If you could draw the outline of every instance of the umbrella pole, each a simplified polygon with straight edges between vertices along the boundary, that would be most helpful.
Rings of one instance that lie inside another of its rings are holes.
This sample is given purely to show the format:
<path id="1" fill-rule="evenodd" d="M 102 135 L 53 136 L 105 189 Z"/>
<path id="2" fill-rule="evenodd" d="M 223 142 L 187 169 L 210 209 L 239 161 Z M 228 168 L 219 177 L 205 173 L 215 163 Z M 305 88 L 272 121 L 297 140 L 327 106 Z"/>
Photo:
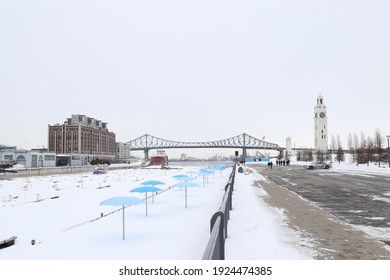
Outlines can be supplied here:
<path id="1" fill-rule="evenodd" d="M 124 205 L 122 205 L 123 215 L 122 214 L 123 218 L 123 240 L 125 240 L 125 209 Z"/>
<path id="2" fill-rule="evenodd" d="M 187 187 L 185 187 L 185 208 L 187 208 Z"/>
<path id="3" fill-rule="evenodd" d="M 145 192 L 145 196 L 146 210 L 146 218 L 148 215 L 148 211 L 147 198 L 147 192 Z"/>

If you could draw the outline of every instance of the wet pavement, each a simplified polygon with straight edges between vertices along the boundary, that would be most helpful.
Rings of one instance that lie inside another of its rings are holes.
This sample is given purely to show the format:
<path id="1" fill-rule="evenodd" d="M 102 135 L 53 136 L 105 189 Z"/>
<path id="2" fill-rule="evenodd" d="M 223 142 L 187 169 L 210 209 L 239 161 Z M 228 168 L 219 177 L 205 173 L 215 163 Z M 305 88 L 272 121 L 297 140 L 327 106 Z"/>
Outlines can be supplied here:
<path id="1" fill-rule="evenodd" d="M 307 170 L 300 166 L 275 167 L 271 169 L 266 166 L 254 165 L 250 166 L 268 179 L 266 182 L 262 181 L 257 182 L 258 187 L 262 187 L 268 194 L 267 202 L 276 207 L 283 208 L 288 217 L 290 226 L 299 231 L 308 238 L 314 239 L 319 253 L 315 258 L 320 259 L 390 259 L 390 203 L 390 176 L 367 174 L 360 172 L 340 172 L 331 170 Z M 373 234 L 368 235 L 367 231 Z"/>

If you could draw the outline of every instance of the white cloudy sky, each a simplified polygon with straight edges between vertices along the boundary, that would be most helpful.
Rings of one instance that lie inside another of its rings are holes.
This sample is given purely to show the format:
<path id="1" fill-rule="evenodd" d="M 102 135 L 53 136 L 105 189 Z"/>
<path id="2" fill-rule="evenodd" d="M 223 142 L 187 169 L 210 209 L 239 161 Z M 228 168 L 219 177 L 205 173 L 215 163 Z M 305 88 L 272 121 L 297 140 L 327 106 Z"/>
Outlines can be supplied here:
<path id="1" fill-rule="evenodd" d="M 182 141 L 207 141 L 225 139 L 245 132 L 253 136 L 284 146 L 286 137 L 290 136 L 296 146 L 313 147 L 313 110 L 319 93 L 323 94 L 328 110 L 330 135 L 339 135 L 346 139 L 348 132 L 360 134 L 372 135 L 377 127 L 385 135 L 390 134 L 389 118 L 390 98 L 390 2 L 386 0 L 328 0 L 264 1 L 258 0 L 222 1 L 198 0 L 194 1 L 166 0 L 133 1 L 129 0 L 35 0 L 0 0 L 0 144 L 15 145 L 22 148 L 47 146 L 47 124 L 61 123 L 72 114 L 83 114 L 108 122 L 109 129 L 117 134 L 117 141 L 128 141 L 147 133 L 166 139 Z"/>

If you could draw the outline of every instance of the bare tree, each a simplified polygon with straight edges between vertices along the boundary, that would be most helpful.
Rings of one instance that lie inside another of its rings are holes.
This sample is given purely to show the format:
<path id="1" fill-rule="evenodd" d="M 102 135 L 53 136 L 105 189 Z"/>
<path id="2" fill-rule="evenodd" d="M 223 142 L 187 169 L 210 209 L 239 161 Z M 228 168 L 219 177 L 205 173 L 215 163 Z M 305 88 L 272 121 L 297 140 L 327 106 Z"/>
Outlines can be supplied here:
<path id="1" fill-rule="evenodd" d="M 332 134 L 331 141 L 331 153 L 330 155 L 332 160 L 333 158 L 333 154 L 336 154 L 338 149 L 338 148 L 335 136 L 333 135 Z"/>
<path id="2" fill-rule="evenodd" d="M 355 157 L 355 150 L 354 148 L 352 134 L 350 133 L 349 132 L 347 142 L 348 148 L 350 152 L 352 155 L 352 163 L 354 163 Z"/>
<path id="3" fill-rule="evenodd" d="M 379 129 L 378 128 L 375 130 L 374 143 L 374 147 L 376 154 L 377 152 L 378 158 L 379 166 L 380 168 L 382 158 L 384 153 L 384 149 L 382 148 L 383 144 L 384 141 Z"/>
<path id="4" fill-rule="evenodd" d="M 297 155 L 297 161 L 301 161 L 302 159 L 302 157 L 301 150 L 298 150 Z"/>
<path id="5" fill-rule="evenodd" d="M 332 134 L 331 141 L 332 150 L 337 150 L 338 148 L 335 136 L 333 135 Z"/>
<path id="6" fill-rule="evenodd" d="M 373 161 L 374 151 L 374 142 L 372 138 L 371 137 L 367 137 L 366 153 L 367 157 L 367 166 L 369 166 L 369 163 Z"/>
<path id="7" fill-rule="evenodd" d="M 338 148 L 342 148 L 342 143 L 340 135 L 337 135 L 337 146 Z"/>
<path id="8" fill-rule="evenodd" d="M 354 134 L 353 143 L 354 141 L 354 152 L 355 150 L 354 157 L 355 155 L 354 161 L 358 162 L 356 163 L 359 164 L 358 159 L 358 154 L 357 154 L 359 147 L 359 139 L 357 134 Z"/>
<path id="9" fill-rule="evenodd" d="M 362 132 L 361 131 L 360 146 L 361 147 L 365 147 L 367 146 L 367 142 L 365 134 Z"/>
<path id="10" fill-rule="evenodd" d="M 340 164 L 340 162 L 345 160 L 344 153 L 342 146 L 341 140 L 339 135 L 337 135 L 337 146 L 336 159 Z"/>
<path id="11" fill-rule="evenodd" d="M 308 159 L 309 161 L 313 161 L 314 157 L 313 155 L 313 151 L 311 150 L 309 150 L 308 153 Z"/>
<path id="12" fill-rule="evenodd" d="M 325 159 L 325 155 L 323 151 L 321 150 L 316 150 L 316 161 L 319 162 L 323 162 Z"/>
<path id="13" fill-rule="evenodd" d="M 355 150 L 359 148 L 359 139 L 357 134 L 354 134 L 354 139 L 353 137 L 354 142 L 354 146 Z"/>
<path id="14" fill-rule="evenodd" d="M 313 161 L 313 151 L 310 149 L 304 149 L 301 154 L 300 157 L 301 161 Z"/>
<path id="15" fill-rule="evenodd" d="M 365 163 L 367 163 L 368 159 L 367 158 L 367 152 L 366 154 L 367 148 L 367 141 L 365 136 L 363 132 L 361 132 L 361 136 L 359 145 L 356 151 L 357 151 L 357 160 L 358 164 Z"/>

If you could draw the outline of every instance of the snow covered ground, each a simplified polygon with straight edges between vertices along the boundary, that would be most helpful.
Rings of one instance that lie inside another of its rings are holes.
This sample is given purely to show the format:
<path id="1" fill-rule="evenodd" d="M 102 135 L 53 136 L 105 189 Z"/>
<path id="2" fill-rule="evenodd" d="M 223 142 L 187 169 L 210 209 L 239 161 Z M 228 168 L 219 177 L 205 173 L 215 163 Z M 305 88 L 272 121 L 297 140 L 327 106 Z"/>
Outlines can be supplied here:
<path id="1" fill-rule="evenodd" d="M 90 173 L 0 180 L 0 239 L 5 239 L 15 235 L 17 238 L 15 246 L 0 250 L 0 259 L 170 259 L 201 259 L 209 237 L 209 221 L 214 212 L 219 208 L 227 181 L 231 171 L 231 166 L 222 171 L 217 170 L 204 181 L 204 177 L 195 173 L 201 168 L 209 167 L 207 162 L 202 165 L 180 166 L 171 169 L 147 168 L 114 170 L 102 175 L 94 175 Z M 283 214 L 280 210 L 267 206 L 261 197 L 267 194 L 261 189 L 253 187 L 253 180 L 265 180 L 261 174 L 253 173 L 246 175 L 237 172 L 235 190 L 233 198 L 234 206 L 229 223 L 229 237 L 226 241 L 226 259 L 312 259 L 312 252 L 297 246 L 298 235 L 285 225 Z M 141 193 L 130 193 L 131 189 L 139 187 L 141 183 L 148 180 L 159 180 L 166 183 L 159 187 L 165 191 L 148 200 L 148 217 L 145 216 L 145 204 L 132 205 L 125 209 L 125 240 L 122 240 L 122 212 L 120 206 L 100 206 L 101 202 L 114 196 L 131 196 L 144 199 L 145 195 Z M 340 163 L 333 163 L 333 172 L 365 172 L 390 174 L 390 168 L 383 164 L 381 168 L 372 164 L 368 166 Z M 193 176 L 199 187 L 187 188 L 188 206 L 185 209 L 185 190 L 171 187 L 179 181 L 173 177 L 179 174 Z M 37 244 L 31 245 L 33 239 Z"/>
<path id="2" fill-rule="evenodd" d="M 166 170 L 149 168 L 113 170 L 104 175 L 80 174 L 0 180 L 0 239 L 17 236 L 16 245 L 0 250 L 1 276 L 12 279 L 35 276 L 61 279 L 78 278 L 112 279 L 124 262 L 130 259 L 133 267 L 144 267 L 158 265 L 168 267 L 173 265 L 202 267 L 211 272 L 214 266 L 222 263 L 195 261 L 201 259 L 209 237 L 209 221 L 213 213 L 218 210 L 231 169 L 217 170 L 204 181 L 202 176 L 192 174 L 199 187 L 188 188 L 188 207 L 185 209 L 185 190 L 171 187 L 179 181 L 172 176 L 183 174 L 191 176 L 191 172 L 207 167 L 207 162 L 201 165 L 183 166 Z M 255 180 L 266 180 L 263 176 L 254 172 L 248 175 L 237 173 L 231 215 L 226 243 L 226 260 L 223 266 L 258 266 L 258 260 L 263 260 L 261 265 L 271 265 L 275 275 L 274 279 L 283 279 L 294 275 L 302 279 L 312 279 L 320 274 L 324 276 L 352 277 L 365 280 L 368 275 L 382 276 L 388 272 L 386 262 L 353 262 L 304 262 L 311 259 L 315 252 L 309 251 L 310 246 L 298 247 L 299 234 L 287 227 L 282 211 L 266 205 L 262 198 L 267 193 L 251 184 Z M 125 240 L 122 239 L 122 207 L 100 206 L 102 201 L 114 196 L 132 196 L 143 199 L 145 194 L 128 192 L 147 180 L 160 180 L 166 183 L 159 187 L 165 191 L 148 200 L 148 217 L 145 216 L 145 204 L 132 205 L 125 209 Z M 367 172 L 390 174 L 390 168 L 374 166 L 356 166 L 343 163 L 333 165 L 333 172 Z M 45 260 L 44 262 L 31 262 L 31 260 Z M 31 245 L 33 239 L 37 244 Z M 46 260 L 60 260 L 55 262 Z"/>
<path id="3" fill-rule="evenodd" d="M 202 236 L 202 230 L 199 229 L 200 234 L 195 234 L 202 220 L 211 215 L 222 191 L 224 178 L 217 178 L 214 182 L 220 181 L 219 187 L 192 188 L 188 193 L 188 209 L 184 207 L 184 190 L 169 187 L 178 182 L 172 176 L 189 170 L 133 169 L 111 171 L 103 175 L 79 174 L 64 176 L 25 178 L 2 182 L 1 197 L 3 197 L 1 215 L 2 224 L 1 236 L 18 235 L 16 246 L 0 251 L 0 259 L 143 259 L 196 258 L 200 252 L 195 252 Z M 143 199 L 144 193 L 129 193 L 130 190 L 140 186 L 141 182 L 152 179 L 164 181 L 163 192 L 152 199 L 148 200 L 149 216 L 145 217 L 145 205 L 135 205 L 125 208 L 126 240 L 122 240 L 122 210 L 94 221 L 89 222 L 122 207 L 100 206 L 101 202 L 109 198 L 119 196 L 131 196 Z M 37 244 L 33 247 L 30 240 L 35 240 Z M 18 198 L 9 200 L 9 196 Z M 41 201 L 36 202 L 38 196 Z"/>
<path id="4" fill-rule="evenodd" d="M 17 239 L 15 246 L 0 250 L 0 259 L 146 259 L 201 259 L 209 237 L 209 222 L 212 215 L 219 208 L 227 181 L 231 171 L 230 167 L 222 171 L 217 170 L 204 181 L 203 176 L 197 176 L 194 182 L 200 186 L 188 188 L 188 207 L 185 209 L 185 190 L 171 187 L 179 181 L 172 177 L 178 174 L 188 174 L 208 165 L 204 166 L 184 166 L 179 169 L 132 169 L 114 170 L 102 175 L 81 174 L 41 177 L 22 178 L 0 181 L 0 219 L 2 223 L 0 230 L 0 237 L 5 238 L 16 235 Z M 295 246 L 296 234 L 283 224 L 283 214 L 276 209 L 269 209 L 259 197 L 264 194 L 260 189 L 256 189 L 251 185 L 254 179 L 261 179 L 261 175 L 252 174 L 248 175 L 237 173 L 234 197 L 234 207 L 229 226 L 229 238 L 226 245 L 226 258 L 231 259 L 311 259 L 310 254 Z M 114 196 L 131 196 L 144 199 L 144 194 L 128 192 L 147 180 L 159 180 L 166 183 L 159 187 L 165 191 L 148 200 L 148 217 L 145 216 L 145 204 L 133 205 L 125 209 L 125 240 L 122 240 L 122 212 L 120 206 L 100 206 L 101 202 Z M 31 245 L 32 239 L 37 244 Z"/>
<path id="5" fill-rule="evenodd" d="M 268 194 L 263 190 L 253 186 L 253 181 L 257 180 L 261 181 L 266 179 L 260 174 L 254 172 L 247 175 L 236 173 L 236 185 L 233 197 L 233 202 L 234 208 L 231 212 L 231 218 L 229 221 L 229 228 L 228 232 L 229 236 L 226 240 L 226 259 L 245 260 L 245 259 L 256 260 L 262 259 L 283 260 L 299 260 L 312 259 L 311 253 L 307 248 L 299 247 L 299 237 L 297 233 L 289 228 L 285 222 L 285 218 L 282 210 L 268 206 L 262 198 Z"/>
<path id="6" fill-rule="evenodd" d="M 218 210 L 231 169 L 227 168 L 223 171 L 215 170 L 214 174 L 208 176 L 208 181 L 204 181 L 203 176 L 197 176 L 194 181 L 201 187 L 188 188 L 188 207 L 185 209 L 185 190 L 171 187 L 179 181 L 172 177 L 179 174 L 189 175 L 191 171 L 197 171 L 202 166 L 189 166 L 165 170 L 159 169 L 129 169 L 110 171 L 105 175 L 77 174 L 65 176 L 34 177 L 0 181 L 0 219 L 2 223 L 0 230 L 0 236 L 6 238 L 15 235 L 19 238 L 15 245 L 0 251 L 0 259 L 201 259 L 209 237 L 209 222 L 213 213 Z M 283 215 L 275 209 L 270 209 L 258 198 L 262 191 L 251 186 L 256 174 L 246 175 L 237 173 L 234 197 L 234 209 L 230 223 L 229 239 L 227 243 L 227 259 L 308 259 L 311 255 L 294 246 L 295 234 L 282 224 Z M 122 208 L 117 206 L 100 206 L 101 202 L 114 196 L 133 196 L 143 199 L 145 194 L 128 192 L 148 180 L 159 180 L 167 183 L 159 187 L 165 191 L 148 200 L 148 216 L 145 217 L 145 204 L 132 205 L 125 210 L 125 221 L 126 239 L 122 241 L 122 211 L 117 211 L 110 215 L 106 214 Z M 105 216 L 98 220 L 102 212 Z M 32 240 L 36 243 L 33 247 Z"/>

